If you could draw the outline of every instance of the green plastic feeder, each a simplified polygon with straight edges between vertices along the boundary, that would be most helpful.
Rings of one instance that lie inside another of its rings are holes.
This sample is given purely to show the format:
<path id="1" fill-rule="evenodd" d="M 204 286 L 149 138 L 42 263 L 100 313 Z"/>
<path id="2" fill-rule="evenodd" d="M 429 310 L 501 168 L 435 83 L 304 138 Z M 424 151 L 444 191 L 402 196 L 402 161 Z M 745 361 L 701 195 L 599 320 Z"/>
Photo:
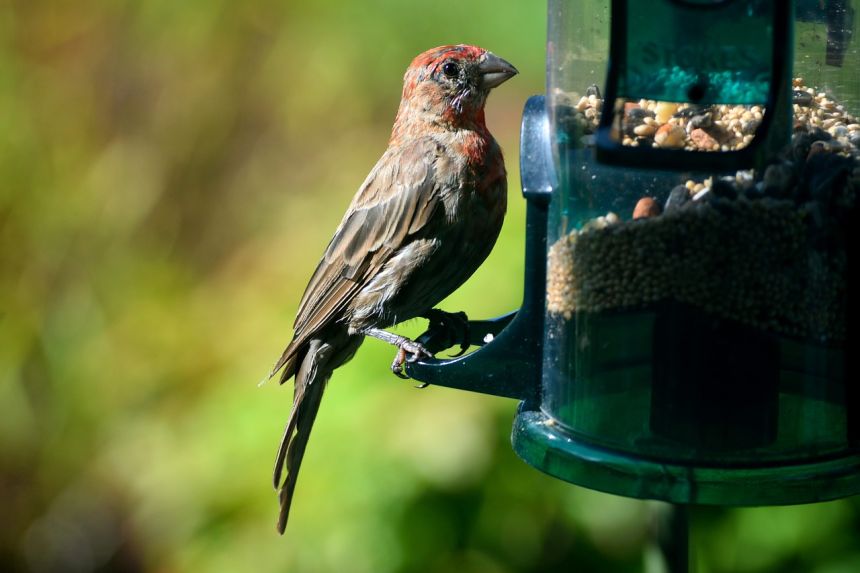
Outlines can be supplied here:
<path id="1" fill-rule="evenodd" d="M 850 351 L 858 326 L 849 297 L 856 263 L 856 168 L 860 162 L 860 91 L 858 50 L 851 41 L 854 19 L 849 2 L 622 0 L 584 2 L 549 0 L 548 94 L 531 98 L 525 106 L 521 140 L 522 189 L 528 203 L 524 303 L 519 311 L 495 320 L 470 322 L 472 343 L 482 348 L 460 358 L 411 363 L 408 374 L 423 382 L 521 399 L 512 434 L 514 451 L 531 466 L 565 481 L 613 494 L 685 504 L 746 505 L 796 504 L 828 500 L 860 493 L 860 383 Z M 442 348 L 452 342 L 432 330 L 422 340 Z"/>

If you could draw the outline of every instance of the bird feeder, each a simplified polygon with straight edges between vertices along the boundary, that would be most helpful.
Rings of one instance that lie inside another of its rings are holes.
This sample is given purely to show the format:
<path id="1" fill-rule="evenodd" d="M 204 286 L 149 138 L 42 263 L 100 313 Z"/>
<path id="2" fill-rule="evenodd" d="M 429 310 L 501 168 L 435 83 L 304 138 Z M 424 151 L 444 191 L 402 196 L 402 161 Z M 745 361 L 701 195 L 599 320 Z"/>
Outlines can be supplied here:
<path id="1" fill-rule="evenodd" d="M 511 438 L 515 452 L 533 467 L 568 482 L 619 495 L 683 504 L 764 505 L 817 502 L 860 493 L 860 382 L 851 352 L 858 326 L 850 298 L 857 259 L 857 195 L 860 191 L 860 53 L 851 38 L 856 17 L 848 2 L 733 0 L 574 1 L 549 0 L 548 94 L 531 98 L 525 106 L 521 139 L 522 190 L 528 204 L 524 301 L 519 311 L 497 319 L 470 322 L 471 343 L 482 347 L 460 358 L 411 363 L 407 372 L 419 381 L 521 399 Z M 422 338 L 429 345 L 445 346 L 444 335 L 431 331 Z"/>

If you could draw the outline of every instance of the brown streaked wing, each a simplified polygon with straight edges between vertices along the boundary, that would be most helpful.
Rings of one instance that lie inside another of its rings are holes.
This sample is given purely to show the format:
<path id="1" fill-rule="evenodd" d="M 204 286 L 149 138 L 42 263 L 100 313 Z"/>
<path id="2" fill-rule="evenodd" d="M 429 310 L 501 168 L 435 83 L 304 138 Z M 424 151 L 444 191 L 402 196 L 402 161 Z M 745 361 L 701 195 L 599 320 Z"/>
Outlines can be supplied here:
<path id="1" fill-rule="evenodd" d="M 419 234 L 435 212 L 440 198 L 435 190 L 434 165 L 438 152 L 437 144 L 429 138 L 423 138 L 406 145 L 389 148 L 376 165 L 356 195 L 321 260 L 304 293 L 295 322 L 295 337 L 279 364 L 286 362 L 294 350 L 337 317 L 361 289 L 383 266 L 404 243 L 408 236 Z"/>

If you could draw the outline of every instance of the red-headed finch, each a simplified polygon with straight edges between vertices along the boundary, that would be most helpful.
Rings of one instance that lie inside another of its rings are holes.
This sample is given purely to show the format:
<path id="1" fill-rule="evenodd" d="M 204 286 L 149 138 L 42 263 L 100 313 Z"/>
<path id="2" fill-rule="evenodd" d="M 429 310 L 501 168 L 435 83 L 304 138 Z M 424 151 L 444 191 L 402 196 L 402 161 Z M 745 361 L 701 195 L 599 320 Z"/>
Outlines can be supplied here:
<path id="1" fill-rule="evenodd" d="M 395 344 L 399 350 L 392 367 L 399 374 L 405 359 L 414 360 L 430 354 L 420 344 L 380 329 L 423 315 L 465 282 L 488 256 L 500 232 L 506 207 L 506 172 L 500 148 L 485 125 L 484 107 L 489 91 L 517 73 L 512 65 L 482 48 L 466 45 L 436 47 L 416 57 L 406 71 L 401 101 L 386 151 L 358 190 L 308 284 L 297 312 L 294 337 L 273 369 L 272 375 L 281 370 L 281 384 L 295 375 L 294 401 L 277 455 L 273 479 L 279 494 L 281 508 L 277 529 L 284 533 L 299 468 L 325 386 L 334 370 L 352 358 L 366 335 Z"/>

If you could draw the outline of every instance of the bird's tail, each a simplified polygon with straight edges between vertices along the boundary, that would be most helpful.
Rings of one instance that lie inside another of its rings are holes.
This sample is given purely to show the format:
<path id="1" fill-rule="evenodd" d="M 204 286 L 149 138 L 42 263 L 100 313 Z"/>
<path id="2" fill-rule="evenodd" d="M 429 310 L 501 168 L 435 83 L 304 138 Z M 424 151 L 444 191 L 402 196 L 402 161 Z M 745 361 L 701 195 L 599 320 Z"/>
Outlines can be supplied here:
<path id="1" fill-rule="evenodd" d="M 294 401 L 277 454 L 273 477 L 274 487 L 279 490 L 280 512 L 277 527 L 279 533 L 283 534 L 286 526 L 292 498 L 299 470 L 315 418 L 317 414 L 326 384 L 331 375 L 332 369 L 326 366 L 327 352 L 331 347 L 316 338 L 310 342 L 308 349 L 300 359 L 296 371 Z M 280 479 L 285 468 L 286 474 L 282 484 Z"/>

